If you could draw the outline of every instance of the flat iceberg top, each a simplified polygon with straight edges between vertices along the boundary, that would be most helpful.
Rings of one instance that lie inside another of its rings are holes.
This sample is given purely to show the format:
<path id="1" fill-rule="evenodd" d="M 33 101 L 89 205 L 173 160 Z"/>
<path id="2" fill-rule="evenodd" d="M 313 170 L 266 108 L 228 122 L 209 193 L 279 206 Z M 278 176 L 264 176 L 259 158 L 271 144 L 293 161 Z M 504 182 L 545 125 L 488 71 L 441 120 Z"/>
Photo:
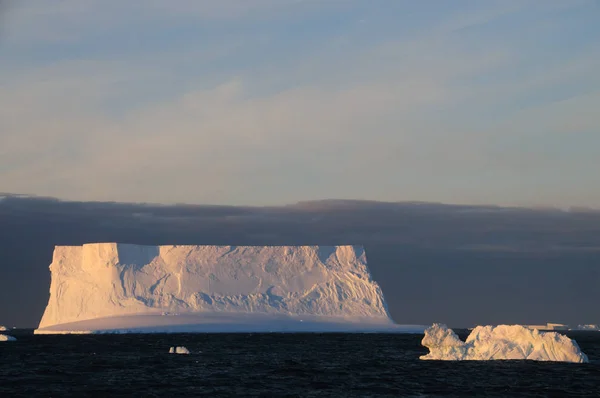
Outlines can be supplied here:
<path id="1" fill-rule="evenodd" d="M 429 349 L 430 353 L 420 357 L 424 360 L 523 360 L 550 361 L 584 363 L 588 362 L 588 358 L 580 349 L 576 342 L 568 337 L 555 332 L 542 332 L 519 325 L 477 326 L 463 343 L 453 331 L 442 324 L 435 324 L 426 329 L 422 344 Z"/>
<path id="2" fill-rule="evenodd" d="M 124 319 L 136 315 L 172 314 L 194 314 L 193 324 L 198 324 L 198 315 L 229 314 L 251 324 L 251 320 L 241 315 L 278 315 L 290 317 L 318 317 L 322 320 L 329 318 L 350 323 L 362 322 L 392 325 L 381 290 L 368 271 L 365 252 L 361 246 L 146 246 L 111 243 L 95 243 L 81 246 L 56 246 L 50 268 L 52 277 L 49 302 L 39 326 L 40 332 L 62 329 L 59 325 L 70 324 L 98 319 L 112 318 L 111 329 L 119 329 L 113 319 Z M 178 322 L 172 317 L 166 317 L 168 321 Z"/>

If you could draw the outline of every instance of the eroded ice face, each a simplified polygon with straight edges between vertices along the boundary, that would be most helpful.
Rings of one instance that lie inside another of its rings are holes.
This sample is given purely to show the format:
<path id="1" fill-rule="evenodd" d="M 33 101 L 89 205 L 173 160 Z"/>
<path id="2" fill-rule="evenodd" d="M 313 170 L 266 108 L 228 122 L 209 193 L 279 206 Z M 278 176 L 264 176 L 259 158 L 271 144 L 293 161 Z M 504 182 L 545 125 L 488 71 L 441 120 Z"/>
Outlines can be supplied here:
<path id="1" fill-rule="evenodd" d="M 365 250 L 358 246 L 145 246 L 104 243 L 67 247 L 56 247 L 50 268 L 52 276 L 49 302 L 40 324 L 39 332 L 57 330 L 57 325 L 78 323 L 75 328 L 83 328 L 80 322 L 111 318 L 111 328 L 132 327 L 123 318 L 140 315 L 169 316 L 168 321 L 137 317 L 135 322 L 145 322 L 144 327 L 150 328 L 154 321 L 165 327 L 170 323 L 181 323 L 185 316 L 196 316 L 188 322 L 202 323 L 206 317 L 212 317 L 215 323 L 235 323 L 243 329 L 243 323 L 256 324 L 251 315 L 258 315 L 263 323 L 267 314 L 275 325 L 282 319 L 293 328 L 300 320 L 304 329 L 317 321 L 338 325 L 343 322 L 392 325 L 380 286 L 371 278 L 367 267 Z"/>

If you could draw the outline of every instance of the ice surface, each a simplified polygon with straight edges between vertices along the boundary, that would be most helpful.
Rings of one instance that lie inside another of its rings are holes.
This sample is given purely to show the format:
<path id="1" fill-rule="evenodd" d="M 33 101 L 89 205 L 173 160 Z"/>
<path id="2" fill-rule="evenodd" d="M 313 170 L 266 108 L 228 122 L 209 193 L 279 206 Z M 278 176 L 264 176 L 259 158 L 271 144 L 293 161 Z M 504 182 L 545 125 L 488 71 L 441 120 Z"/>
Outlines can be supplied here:
<path id="1" fill-rule="evenodd" d="M 7 341 L 16 341 L 16 338 L 15 338 L 11 336 L 0 334 L 0 342 Z"/>
<path id="2" fill-rule="evenodd" d="M 54 325 L 34 331 L 36 334 L 103 333 L 156 333 L 233 332 L 355 332 L 360 333 L 379 332 L 402 333 L 423 333 L 426 327 L 422 325 L 399 325 L 392 323 L 384 323 L 368 318 L 329 317 L 317 316 L 304 316 L 277 314 L 209 312 L 166 315 L 156 314 L 142 314 L 100 318 L 72 323 Z"/>
<path id="3" fill-rule="evenodd" d="M 169 351 L 169 353 L 174 354 L 190 354 L 190 352 L 186 347 L 182 346 L 178 346 L 176 347 L 171 347 Z"/>
<path id="4" fill-rule="evenodd" d="M 8 330 L 8 328 L 4 326 L 0 325 L 0 331 L 4 331 Z"/>
<path id="5" fill-rule="evenodd" d="M 467 346 L 454 332 L 445 325 L 441 324 L 433 324 L 432 326 L 425 330 L 425 335 L 422 341 L 422 345 L 430 349 L 430 354 L 421 357 L 421 359 L 433 359 L 456 360 L 461 360 L 466 359 L 467 353 Z"/>
<path id="6" fill-rule="evenodd" d="M 424 327 L 395 325 L 389 316 L 381 289 L 368 272 L 364 248 L 357 246 L 145 246 L 111 243 L 97 243 L 80 246 L 56 246 L 51 266 L 51 282 L 49 302 L 36 333 L 98 332 L 137 331 L 287 331 L 302 330 L 319 331 L 336 330 L 369 331 L 382 330 L 423 332 Z"/>
<path id="7" fill-rule="evenodd" d="M 574 362 L 581 363 L 588 362 L 588 358 L 580 349 L 576 342 L 568 337 L 555 332 L 542 332 L 519 325 L 477 326 L 468 337 L 465 342 L 461 341 L 453 331 L 442 324 L 435 324 L 426 330 L 421 344 L 429 348 L 430 353 L 420 357 L 425 360 L 477 360 L 524 359 L 542 361 Z"/>

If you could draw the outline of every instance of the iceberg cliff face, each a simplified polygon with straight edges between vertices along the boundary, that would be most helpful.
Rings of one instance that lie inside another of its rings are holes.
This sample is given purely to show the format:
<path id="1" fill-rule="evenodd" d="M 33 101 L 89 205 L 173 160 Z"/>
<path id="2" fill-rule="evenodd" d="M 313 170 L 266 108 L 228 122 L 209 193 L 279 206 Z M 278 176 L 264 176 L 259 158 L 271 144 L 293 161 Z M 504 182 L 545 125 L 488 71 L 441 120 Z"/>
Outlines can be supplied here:
<path id="1" fill-rule="evenodd" d="M 453 331 L 442 324 L 435 324 L 426 329 L 422 344 L 429 349 L 430 353 L 419 358 L 425 360 L 525 360 L 570 362 L 583 363 L 588 362 L 588 358 L 580 349 L 576 341 L 555 332 L 542 332 L 519 325 L 477 326 L 463 343 Z"/>
<path id="2" fill-rule="evenodd" d="M 304 317 L 311 320 L 331 320 L 357 322 L 391 323 L 381 289 L 369 274 L 364 248 L 354 246 L 292 246 L 263 247 L 233 246 L 145 246 L 111 243 L 98 243 L 79 246 L 56 246 L 50 267 L 52 280 L 48 305 L 41 320 L 38 331 L 62 329 L 58 325 L 78 323 L 105 318 L 115 319 L 135 315 L 150 315 L 171 318 L 175 315 L 189 316 L 236 314 L 245 319 L 254 314 L 261 316 Z"/>

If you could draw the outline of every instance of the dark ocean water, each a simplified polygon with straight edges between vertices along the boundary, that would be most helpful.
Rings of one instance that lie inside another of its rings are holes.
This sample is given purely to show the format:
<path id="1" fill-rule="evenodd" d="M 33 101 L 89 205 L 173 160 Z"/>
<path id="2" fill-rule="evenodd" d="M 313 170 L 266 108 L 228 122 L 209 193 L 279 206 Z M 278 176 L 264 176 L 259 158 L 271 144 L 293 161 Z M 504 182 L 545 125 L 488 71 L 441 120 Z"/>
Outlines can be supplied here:
<path id="1" fill-rule="evenodd" d="M 169 397 L 186 396 L 320 396 L 342 397 L 347 396 L 557 396 L 600 396 L 600 332 L 583 332 L 571 333 L 592 362 L 588 364 L 575 364 L 523 361 L 460 362 L 420 361 L 419 357 L 428 351 L 420 345 L 421 335 L 379 334 L 192 334 L 35 336 L 28 332 L 16 332 L 17 342 L 0 343 L 0 397 L 25 396 L 61 397 L 66 396 L 165 396 Z M 184 345 L 191 351 L 191 355 L 168 355 L 169 346 Z"/>

